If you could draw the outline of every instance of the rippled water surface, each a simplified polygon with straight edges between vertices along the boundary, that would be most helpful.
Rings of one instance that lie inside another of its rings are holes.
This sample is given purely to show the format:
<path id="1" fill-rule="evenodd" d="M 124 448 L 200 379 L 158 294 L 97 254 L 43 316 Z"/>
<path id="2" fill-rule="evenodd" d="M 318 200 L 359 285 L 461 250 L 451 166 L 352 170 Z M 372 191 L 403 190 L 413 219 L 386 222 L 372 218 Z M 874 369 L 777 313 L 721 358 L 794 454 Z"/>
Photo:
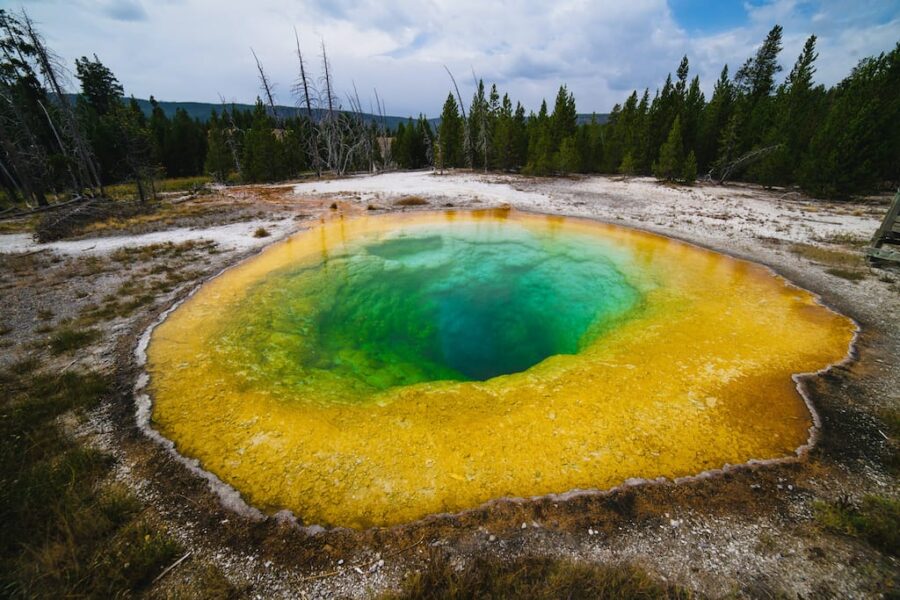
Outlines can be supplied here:
<path id="1" fill-rule="evenodd" d="M 811 295 L 788 285 L 762 268 L 658 236 L 585 221 L 501 211 L 431 213 L 335 219 L 276 245 L 209 282 L 154 331 L 148 353 L 156 428 L 255 504 L 270 510 L 292 509 L 304 522 L 357 527 L 394 524 L 438 512 L 459 511 L 501 496 L 529 496 L 616 485 L 631 477 L 677 477 L 748 460 L 785 456 L 806 441 L 811 418 L 791 379 L 791 373 L 817 370 L 844 357 L 853 334 L 852 322 L 817 305 Z"/>

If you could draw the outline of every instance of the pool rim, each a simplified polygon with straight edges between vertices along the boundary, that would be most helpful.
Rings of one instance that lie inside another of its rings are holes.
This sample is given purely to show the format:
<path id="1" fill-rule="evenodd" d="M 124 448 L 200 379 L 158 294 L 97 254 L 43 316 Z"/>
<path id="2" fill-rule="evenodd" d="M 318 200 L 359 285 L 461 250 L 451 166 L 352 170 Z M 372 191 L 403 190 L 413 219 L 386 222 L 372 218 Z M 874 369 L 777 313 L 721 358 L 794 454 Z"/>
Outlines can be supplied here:
<path id="1" fill-rule="evenodd" d="M 388 529 L 460 516 L 484 510 L 499 504 L 521 504 L 541 501 L 562 502 L 585 497 L 607 497 L 620 491 L 648 486 L 678 485 L 723 477 L 731 473 L 786 464 L 795 464 L 806 460 L 821 438 L 823 421 L 810 396 L 807 383 L 813 378 L 827 374 L 833 369 L 850 365 L 858 358 L 857 343 L 862 330 L 859 322 L 828 304 L 818 293 L 803 287 L 777 271 L 772 266 L 675 236 L 589 217 L 552 214 L 504 206 L 472 209 L 456 208 L 390 211 L 379 213 L 346 216 L 342 213 L 321 215 L 308 227 L 288 232 L 283 236 L 263 245 L 194 285 L 189 291 L 162 310 L 140 336 L 132 354 L 139 372 L 132 389 L 135 421 L 138 429 L 190 472 L 204 480 L 222 506 L 248 519 L 259 522 L 272 518 L 289 523 L 311 534 L 339 530 L 362 531 L 372 529 Z M 528 216 L 557 218 L 634 231 L 722 255 L 734 260 L 762 268 L 789 287 L 808 293 L 818 305 L 836 315 L 849 320 L 855 327 L 846 353 L 842 359 L 813 372 L 793 373 L 791 378 L 812 419 L 806 441 L 788 455 L 766 459 L 754 459 L 676 478 L 658 477 L 653 479 L 633 477 L 609 488 L 576 488 L 562 492 L 528 496 L 501 496 L 459 511 L 433 513 L 392 525 L 379 525 L 361 529 L 337 525 L 299 524 L 303 517 L 286 508 L 270 513 L 261 510 L 246 500 L 238 489 L 220 479 L 216 474 L 203 468 L 200 460 L 180 454 L 173 441 L 152 427 L 153 399 L 148 389 L 150 375 L 147 369 L 147 351 L 153 331 L 184 303 L 208 283 L 259 255 L 275 245 L 285 243 L 295 236 L 308 233 L 335 220 L 384 218 L 406 214 L 444 214 L 449 213 L 517 213 Z"/>

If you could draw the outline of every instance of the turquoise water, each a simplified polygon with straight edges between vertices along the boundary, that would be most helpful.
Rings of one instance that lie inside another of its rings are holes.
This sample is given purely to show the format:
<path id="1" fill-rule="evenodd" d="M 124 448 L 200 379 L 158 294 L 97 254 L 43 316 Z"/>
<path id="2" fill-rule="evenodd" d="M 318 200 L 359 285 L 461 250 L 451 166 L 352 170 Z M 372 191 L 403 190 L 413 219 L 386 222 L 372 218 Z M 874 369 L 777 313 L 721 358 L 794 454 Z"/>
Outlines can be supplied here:
<path id="1" fill-rule="evenodd" d="M 258 378 L 288 386 L 331 386 L 336 393 L 384 390 L 391 387 L 438 380 L 482 380 L 523 371 L 553 355 L 576 353 L 616 320 L 628 314 L 640 301 L 640 294 L 626 276 L 628 257 L 620 250 L 595 237 L 530 230 L 516 223 L 452 224 L 400 228 L 389 237 L 369 238 L 315 263 L 280 270 L 248 292 L 246 317 L 223 334 L 222 343 L 233 351 L 222 354 L 238 358 L 234 368 L 243 370 L 247 364 L 259 365 L 255 373 L 241 373 L 245 381 Z"/>

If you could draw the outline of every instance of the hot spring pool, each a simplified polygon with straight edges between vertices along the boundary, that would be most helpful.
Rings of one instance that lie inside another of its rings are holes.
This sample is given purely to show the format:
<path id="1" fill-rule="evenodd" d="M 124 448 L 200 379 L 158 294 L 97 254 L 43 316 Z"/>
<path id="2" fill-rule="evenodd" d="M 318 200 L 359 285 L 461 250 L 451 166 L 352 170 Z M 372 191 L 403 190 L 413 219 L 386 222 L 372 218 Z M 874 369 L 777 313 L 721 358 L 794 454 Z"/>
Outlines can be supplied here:
<path id="1" fill-rule="evenodd" d="M 790 376 L 842 360 L 855 330 L 853 322 L 818 305 L 812 296 L 757 266 L 655 235 L 587 221 L 503 211 L 445 212 L 335 219 L 275 245 L 208 282 L 153 331 L 147 353 L 154 427 L 255 505 L 268 510 L 291 509 L 303 522 L 354 527 L 397 524 L 433 513 L 460 511 L 503 496 L 523 497 L 617 485 L 630 478 L 679 477 L 731 464 L 790 455 L 807 441 L 812 419 Z"/>

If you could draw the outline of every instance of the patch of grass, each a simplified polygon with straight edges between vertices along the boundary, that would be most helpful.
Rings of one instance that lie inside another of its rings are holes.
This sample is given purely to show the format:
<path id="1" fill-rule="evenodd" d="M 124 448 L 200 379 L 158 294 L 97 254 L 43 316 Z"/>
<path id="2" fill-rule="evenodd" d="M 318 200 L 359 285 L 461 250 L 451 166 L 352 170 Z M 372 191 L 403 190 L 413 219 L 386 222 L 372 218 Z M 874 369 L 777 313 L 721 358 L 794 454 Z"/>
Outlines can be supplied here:
<path id="1" fill-rule="evenodd" d="M 156 190 L 161 193 L 194 191 L 202 187 L 211 181 L 211 178 L 204 176 L 194 176 L 192 177 L 172 178 L 162 179 L 154 182 Z M 116 199 L 134 199 L 138 197 L 137 188 L 136 184 L 132 183 L 123 183 L 110 186 L 106 186 L 105 190 L 110 197 Z"/>
<path id="2" fill-rule="evenodd" d="M 40 214 L 34 215 L 0 221 L 0 233 L 23 233 L 33 231 L 36 224 L 40 219 Z"/>
<path id="3" fill-rule="evenodd" d="M 864 260 L 861 253 L 848 251 L 830 249 L 808 244 L 797 243 L 791 245 L 790 250 L 795 254 L 811 261 L 832 266 L 843 267 L 855 267 L 864 265 Z"/>
<path id="4" fill-rule="evenodd" d="M 251 597 L 248 593 L 248 586 L 237 587 L 227 580 L 219 570 L 209 564 L 197 566 L 187 571 L 180 577 L 172 575 L 167 578 L 165 592 L 151 597 L 152 598 L 206 600 L 233 600 Z"/>
<path id="5" fill-rule="evenodd" d="M 60 330 L 50 338 L 50 349 L 52 353 L 57 355 L 84 347 L 97 340 L 100 336 L 100 332 L 94 329 L 79 330 L 75 329 L 65 328 Z"/>
<path id="6" fill-rule="evenodd" d="M 845 498 L 833 503 L 817 501 L 813 506 L 816 521 L 825 529 L 837 533 L 860 538 L 882 551 L 896 556 L 900 554 L 900 501 L 877 495 L 866 495 L 858 505 Z"/>
<path id="7" fill-rule="evenodd" d="M 112 319 L 118 317 L 128 317 L 138 308 L 152 304 L 155 300 L 155 296 L 151 293 L 141 293 L 131 297 L 119 298 L 114 295 L 107 296 L 102 304 L 88 307 L 83 311 L 77 322 L 84 325 L 91 325 L 103 321 Z"/>
<path id="8" fill-rule="evenodd" d="M 255 230 L 253 237 L 257 238 L 261 238 L 268 237 L 271 235 L 264 227 L 260 227 Z"/>
<path id="9" fill-rule="evenodd" d="M 480 557 L 462 569 L 457 569 L 441 553 L 434 553 L 426 569 L 407 578 L 400 592 L 383 595 L 382 600 L 440 600 L 485 598 L 494 600 L 526 598 L 535 600 L 625 598 L 636 599 L 689 598 L 692 594 L 677 587 L 660 582 L 637 568 L 625 565 L 593 565 L 564 560 L 544 558 L 522 558 L 511 560 L 495 557 Z"/>
<path id="10" fill-rule="evenodd" d="M 114 261 L 127 264 L 138 262 L 148 262 L 155 259 L 168 258 L 166 259 L 176 258 L 193 251 L 209 250 L 217 246 L 215 242 L 207 240 L 189 240 L 179 243 L 167 242 L 142 246 L 121 248 L 112 253 L 109 257 Z"/>
<path id="11" fill-rule="evenodd" d="M 848 280 L 855 283 L 866 278 L 867 274 L 865 271 L 843 268 L 833 267 L 826 269 L 826 272 L 834 276 Z"/>
<path id="12" fill-rule="evenodd" d="M 8 334 L 12 332 L 13 328 L 5 323 L 1 323 L 3 324 L 0 324 L 0 336 L 3 336 Z"/>
<path id="13" fill-rule="evenodd" d="M 40 309 L 37 313 L 38 319 L 45 321 L 49 321 L 54 317 L 54 313 L 48 309 Z"/>
<path id="14" fill-rule="evenodd" d="M 77 413 L 95 406 L 111 390 L 111 382 L 104 376 L 91 372 L 41 373 L 37 359 L 30 358 L 14 364 L 0 374 L 0 518 L 4 524 L 0 544 L 0 588 L 6 597 L 123 597 L 143 588 L 179 553 L 174 541 L 143 517 L 141 504 L 123 488 L 102 485 L 113 459 L 97 450 L 81 447 L 59 428 L 58 417 L 73 410 Z"/>
<path id="15" fill-rule="evenodd" d="M 412 195 L 404 197 L 394 202 L 394 206 L 420 206 L 430 204 L 425 199 L 419 196 Z"/>
<path id="16" fill-rule="evenodd" d="M 816 238 L 820 241 L 832 244 L 846 246 L 853 248 L 860 249 L 865 248 L 869 244 L 871 237 L 863 237 L 856 234 L 843 232 L 844 233 L 836 233 Z M 855 216 L 857 211 L 854 211 Z"/>
<path id="17" fill-rule="evenodd" d="M 32 358 L 18 362 L 0 373 L 0 520 L 3 524 L 3 534 L 0 538 L 0 589 L 5 597 L 121 597 L 141 588 L 178 554 L 175 544 L 164 533 L 155 529 L 141 514 L 141 506 L 135 498 L 118 487 L 100 486 L 112 463 L 112 458 L 94 449 L 82 447 L 63 432 L 58 424 L 58 417 L 74 410 L 76 414 L 95 406 L 112 388 L 108 378 L 92 372 L 41 373 L 37 359 Z"/>

